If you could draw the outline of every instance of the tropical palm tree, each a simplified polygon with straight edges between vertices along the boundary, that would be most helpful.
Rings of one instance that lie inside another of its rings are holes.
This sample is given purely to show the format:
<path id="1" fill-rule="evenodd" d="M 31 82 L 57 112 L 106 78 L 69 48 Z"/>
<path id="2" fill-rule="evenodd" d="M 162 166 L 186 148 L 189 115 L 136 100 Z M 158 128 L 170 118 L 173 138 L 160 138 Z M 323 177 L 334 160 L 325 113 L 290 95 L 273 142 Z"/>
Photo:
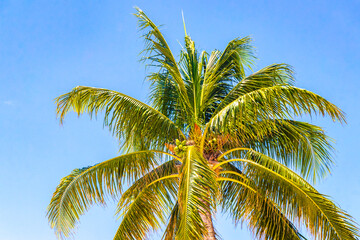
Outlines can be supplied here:
<path id="1" fill-rule="evenodd" d="M 178 60 L 174 56 L 158 27 L 138 8 L 136 15 L 145 40 L 144 60 L 152 71 L 147 77 L 151 86 L 149 105 L 117 91 L 98 88 L 80 86 L 57 98 L 57 111 L 61 123 L 67 113 L 72 110 L 79 114 L 86 113 L 93 117 L 104 111 L 104 123 L 121 142 L 122 155 L 86 168 L 77 169 L 62 179 L 55 192 L 48 208 L 48 217 L 52 227 L 60 237 L 69 237 L 80 216 L 93 204 L 104 204 L 107 198 L 114 198 L 118 203 L 116 212 L 122 219 L 114 239 L 146 239 L 152 231 L 164 229 L 163 239 L 218 239 L 212 220 L 216 211 L 229 215 L 235 223 L 244 222 L 258 239 L 305 239 L 297 229 L 303 225 L 315 239 L 339 240 L 356 239 L 359 235 L 358 228 L 352 218 L 337 206 L 327 197 L 321 194 L 310 184 L 329 173 L 332 164 L 331 155 L 332 147 L 331 142 L 321 127 L 295 120 L 304 115 L 330 116 L 333 121 L 346 122 L 340 109 L 322 97 L 307 90 L 295 87 L 292 68 L 286 64 L 274 64 L 255 72 L 251 71 L 255 59 L 250 37 L 238 38 L 231 41 L 223 51 L 199 52 L 185 30 L 185 42 Z"/>

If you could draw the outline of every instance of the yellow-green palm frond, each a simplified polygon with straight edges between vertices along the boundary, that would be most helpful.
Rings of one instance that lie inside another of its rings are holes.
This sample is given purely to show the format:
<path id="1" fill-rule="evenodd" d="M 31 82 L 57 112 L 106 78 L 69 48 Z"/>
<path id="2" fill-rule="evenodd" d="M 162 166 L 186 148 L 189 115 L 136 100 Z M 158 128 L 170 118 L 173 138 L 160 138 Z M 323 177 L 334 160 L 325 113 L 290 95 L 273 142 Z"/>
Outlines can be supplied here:
<path id="1" fill-rule="evenodd" d="M 284 213 L 291 220 L 297 222 L 302 222 L 316 239 L 332 240 L 335 239 L 355 239 L 359 237 L 357 228 L 352 218 L 345 212 L 338 207 L 329 199 L 325 196 L 317 192 L 313 187 L 297 174 L 275 160 L 253 150 L 249 150 L 244 159 L 232 159 L 221 162 L 217 167 L 232 162 L 237 163 L 238 167 L 254 184 L 258 192 L 262 195 L 266 196 L 278 205 L 282 209 L 284 209 Z"/>
<path id="2" fill-rule="evenodd" d="M 224 51 L 223 52 L 215 51 L 211 54 L 210 58 L 206 66 L 206 70 L 204 78 L 205 82 L 203 92 L 206 93 L 211 92 L 215 84 L 216 84 L 224 79 L 230 78 L 234 81 L 238 81 L 245 77 L 245 72 L 246 68 L 250 68 L 253 64 L 253 60 L 255 59 L 252 45 L 250 44 L 252 40 L 250 37 L 245 37 L 241 38 L 237 38 L 229 42 Z"/>
<path id="3" fill-rule="evenodd" d="M 206 126 L 213 131 L 224 133 L 236 133 L 236 129 L 241 129 L 244 124 L 252 124 L 265 119 L 285 119 L 290 118 L 293 116 L 300 116 L 304 114 L 314 115 L 318 114 L 322 116 L 328 115 L 334 120 L 345 121 L 345 117 L 340 109 L 320 96 L 309 91 L 291 86 L 275 86 L 263 88 L 250 92 L 241 96 L 224 107 L 217 113 L 212 118 Z"/>
<path id="4" fill-rule="evenodd" d="M 172 211 L 169 218 L 168 223 L 163 235 L 162 240 L 175 240 L 176 238 L 176 234 L 178 230 L 178 224 L 180 220 L 180 214 L 179 205 L 180 204 L 176 203 L 172 210 Z"/>
<path id="5" fill-rule="evenodd" d="M 178 174 L 178 170 L 180 166 L 178 160 L 170 160 L 154 168 L 154 169 L 132 183 L 130 187 L 124 192 L 123 192 L 119 201 L 119 208 L 121 208 L 121 206 L 125 206 L 131 203 L 135 197 L 139 195 L 147 186 L 156 181 L 165 177 L 170 176 L 176 174 Z M 120 212 L 120 209 L 118 209 L 118 212 Z"/>
<path id="6" fill-rule="evenodd" d="M 105 114 L 104 124 L 110 128 L 112 132 L 124 142 L 124 146 L 129 148 L 141 144 L 148 148 L 152 147 L 157 148 L 163 148 L 165 143 L 177 138 L 184 138 L 180 129 L 167 117 L 158 111 L 142 102 L 126 95 L 115 91 L 99 88 L 78 86 L 68 93 L 57 98 L 57 111 L 61 123 L 68 111 L 73 110 L 80 115 L 85 112 L 92 116 L 96 116 L 100 112 L 104 110 Z"/>
<path id="7" fill-rule="evenodd" d="M 91 167 L 75 170 L 69 175 L 62 179 L 53 196 L 48 207 L 48 211 L 47 215 L 52 228 L 54 228 L 59 237 L 69 237 L 73 228 L 81 215 L 92 205 L 96 203 L 103 204 L 107 195 L 116 198 L 121 191 L 123 183 L 134 181 L 148 172 L 161 162 L 161 152 L 151 151 L 144 151 L 126 154 L 95 165 Z"/>
<path id="8" fill-rule="evenodd" d="M 211 212 L 214 207 L 214 198 L 216 194 L 217 188 L 214 172 L 209 167 L 206 161 L 204 160 L 195 146 L 189 146 L 187 150 L 186 155 L 180 170 L 180 179 L 178 196 L 178 200 L 180 212 L 180 220 L 177 235 L 178 239 L 201 239 L 206 230 L 204 228 L 204 224 L 201 215 L 207 212 Z"/>
<path id="9" fill-rule="evenodd" d="M 330 173 L 333 162 L 331 159 L 331 154 L 333 149 L 331 140 L 324 132 L 322 128 L 305 122 L 290 120 L 264 120 L 249 126 L 252 133 L 256 133 L 257 137 L 256 139 L 243 137 L 244 145 L 257 151 L 276 159 L 292 169 L 300 172 L 301 176 L 313 182 L 317 179 L 321 179 Z M 240 131 L 242 136 L 246 135 Z"/>
<path id="10" fill-rule="evenodd" d="M 299 240 L 304 238 L 294 225 L 283 213 L 279 206 L 265 196 L 260 194 L 256 191 L 256 186 L 244 175 L 235 167 L 228 163 L 223 169 L 230 169 L 220 172 L 221 176 L 229 180 L 221 181 L 221 194 L 222 192 L 220 203 L 225 213 L 228 213 L 236 224 L 240 222 L 245 222 L 257 239 L 272 240 Z"/>
<path id="11" fill-rule="evenodd" d="M 178 125 L 176 126 L 181 126 L 184 124 L 185 120 L 184 120 L 186 116 L 182 116 L 185 114 L 181 110 L 181 106 L 178 101 L 179 97 L 178 92 L 176 89 L 176 83 L 172 80 L 172 76 L 168 72 L 167 70 L 161 70 L 163 71 L 156 72 L 149 74 L 148 79 L 150 82 L 150 90 L 149 99 L 153 107 L 173 121 Z"/>
<path id="12" fill-rule="evenodd" d="M 254 58 L 253 48 L 251 45 L 251 37 L 244 37 L 242 38 L 237 38 L 229 42 L 227 46 L 223 52 L 216 50 L 211 53 L 204 67 L 203 81 L 201 91 L 200 101 L 201 111 L 205 116 L 205 121 L 208 121 L 211 113 L 217 108 L 217 106 L 233 87 L 233 83 L 236 83 L 245 77 L 245 72 L 246 68 L 251 68 Z"/>
<path id="13" fill-rule="evenodd" d="M 66 114 L 73 109 L 78 115 L 86 113 L 93 117 L 104 114 L 104 123 L 122 144 L 121 149 L 125 154 L 90 167 L 75 170 L 61 180 L 49 204 L 47 216 L 52 227 L 60 238 L 66 238 L 70 236 L 80 217 L 94 204 L 104 204 L 109 197 L 118 201 L 116 214 L 122 219 L 115 236 L 116 240 L 131 239 L 136 240 L 149 238 L 152 231 L 165 227 L 164 240 L 203 239 L 216 235 L 211 221 L 218 204 L 236 223 L 245 222 L 256 238 L 267 240 L 304 240 L 297 228 L 305 226 L 315 239 L 328 240 L 350 240 L 359 238 L 359 230 L 351 217 L 328 198 L 318 192 L 306 180 L 313 182 L 329 173 L 331 165 L 331 141 L 320 127 L 293 119 L 304 115 L 315 116 L 330 116 L 333 121 L 345 122 L 344 114 L 340 109 L 319 95 L 294 86 L 294 74 L 291 66 L 284 64 L 273 64 L 246 76 L 255 59 L 250 37 L 237 38 L 229 42 L 223 51 L 215 50 L 211 52 L 200 51 L 185 30 L 185 44 L 177 61 L 158 26 L 141 9 L 135 8 L 140 30 L 144 32 L 145 46 L 142 59 L 152 72 L 146 77 L 150 82 L 150 105 L 118 92 L 105 89 L 80 86 L 56 99 L 58 115 L 62 124 Z M 164 152 L 166 147 L 170 152 Z"/>
<path id="14" fill-rule="evenodd" d="M 185 46 L 181 53 L 180 60 L 180 64 L 179 64 L 182 76 L 186 85 L 187 93 L 191 107 L 192 111 L 186 115 L 187 121 L 190 125 L 197 124 L 202 124 L 201 104 L 201 91 L 202 87 L 203 77 L 204 64 L 206 64 L 206 57 L 207 53 L 203 51 L 199 54 L 195 47 L 195 43 L 190 37 L 186 35 L 185 38 Z"/>
<path id="15" fill-rule="evenodd" d="M 274 158 L 294 170 L 299 172 L 301 176 L 313 182 L 324 177 L 329 173 L 333 163 L 331 159 L 333 150 L 332 141 L 325 133 L 323 129 L 315 125 L 299 121 L 284 119 L 265 119 L 252 124 L 244 124 L 241 129 L 237 129 L 237 135 L 233 137 L 234 141 L 229 141 L 224 148 L 231 149 L 239 145 L 250 148 Z M 234 151 L 232 157 L 240 157 L 239 152 Z"/>
<path id="16" fill-rule="evenodd" d="M 272 64 L 272 65 L 265 67 L 254 73 L 241 79 L 241 81 L 234 86 L 231 90 L 223 99 L 217 108 L 215 112 L 216 113 L 224 107 L 239 98 L 239 97 L 251 92 L 257 90 L 278 85 L 293 85 L 294 79 L 292 67 L 286 64 Z"/>
<path id="17" fill-rule="evenodd" d="M 119 240 L 126 239 L 133 240 L 144 239 L 150 232 L 159 229 L 163 223 L 164 224 L 174 205 L 174 200 L 176 196 L 178 185 L 178 178 L 164 178 L 160 181 L 156 181 L 142 189 L 140 193 L 134 197 L 131 201 L 119 201 L 117 214 L 122 213 L 120 217 L 121 221 L 120 225 L 113 240 Z"/>

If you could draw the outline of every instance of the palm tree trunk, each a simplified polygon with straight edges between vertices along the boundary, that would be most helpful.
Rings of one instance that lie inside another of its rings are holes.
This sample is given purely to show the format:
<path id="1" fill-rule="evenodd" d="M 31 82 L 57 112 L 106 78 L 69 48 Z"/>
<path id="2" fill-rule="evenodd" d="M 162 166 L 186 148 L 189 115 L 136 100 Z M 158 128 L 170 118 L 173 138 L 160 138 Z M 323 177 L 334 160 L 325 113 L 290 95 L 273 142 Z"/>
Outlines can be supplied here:
<path id="1" fill-rule="evenodd" d="M 207 212 L 203 214 L 200 213 L 200 215 L 204 223 L 205 229 L 206 227 L 207 232 L 204 236 L 203 240 L 216 240 L 215 231 L 212 220 L 211 212 Z"/>

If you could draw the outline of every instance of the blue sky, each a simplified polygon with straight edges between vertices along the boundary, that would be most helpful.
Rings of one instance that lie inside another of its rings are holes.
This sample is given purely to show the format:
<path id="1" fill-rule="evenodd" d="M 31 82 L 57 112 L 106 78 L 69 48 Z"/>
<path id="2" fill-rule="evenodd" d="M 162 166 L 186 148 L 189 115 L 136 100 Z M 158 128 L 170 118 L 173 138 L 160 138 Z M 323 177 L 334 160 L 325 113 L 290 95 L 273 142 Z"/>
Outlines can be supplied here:
<path id="1" fill-rule="evenodd" d="M 358 155 L 360 128 L 360 112 L 358 67 L 360 63 L 360 1 L 308 1 L 161 1 L 14 1 L 0 0 L 0 130 L 0 235 L 2 240 L 15 240 L 30 239 L 45 240 L 56 239 L 45 218 L 46 207 L 59 180 L 73 169 L 93 164 L 118 155 L 117 142 L 103 126 L 101 120 L 91 122 L 87 116 L 79 117 L 69 113 L 64 125 L 60 126 L 55 114 L 54 98 L 80 85 L 110 88 L 145 101 L 148 87 L 144 81 L 145 71 L 137 57 L 144 43 L 139 38 L 133 6 L 140 6 L 157 24 L 165 24 L 162 29 L 173 51 L 177 53 L 183 38 L 181 10 L 184 11 L 189 34 L 202 50 L 223 49 L 229 41 L 236 37 L 249 35 L 253 37 L 259 59 L 257 69 L 273 63 L 289 63 L 295 67 L 298 86 L 316 92 L 341 107 L 347 114 L 348 125 L 333 124 L 330 119 L 315 119 L 314 122 L 324 127 L 329 135 L 336 140 L 335 166 L 331 175 L 315 186 L 323 193 L 331 196 L 334 201 L 360 221 L 360 209 L 358 205 L 360 194 L 360 164 Z M 112 239 L 118 224 L 113 214 L 114 205 L 110 204 L 106 209 L 94 207 L 82 218 L 75 238 L 80 240 Z M 251 239 L 245 227 L 235 229 L 228 220 L 218 216 L 216 221 L 218 230 L 224 239 Z"/>

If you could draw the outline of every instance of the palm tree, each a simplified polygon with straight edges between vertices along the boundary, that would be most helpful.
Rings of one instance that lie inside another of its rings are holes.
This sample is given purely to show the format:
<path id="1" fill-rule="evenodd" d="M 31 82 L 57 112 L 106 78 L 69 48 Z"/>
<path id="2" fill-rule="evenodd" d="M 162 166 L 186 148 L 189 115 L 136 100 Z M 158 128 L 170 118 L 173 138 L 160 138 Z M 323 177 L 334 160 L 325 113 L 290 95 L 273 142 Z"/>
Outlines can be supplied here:
<path id="1" fill-rule="evenodd" d="M 255 59 L 249 37 L 237 38 L 229 42 L 224 51 L 200 52 L 196 49 L 194 41 L 185 33 L 185 42 L 177 61 L 158 27 L 138 8 L 136 15 L 145 40 L 144 60 L 153 72 L 147 76 L 151 86 L 149 105 L 119 92 L 105 89 L 80 86 L 57 98 L 57 111 L 61 124 L 67 112 L 72 110 L 79 114 L 86 113 L 93 117 L 104 111 L 104 123 L 121 142 L 121 150 L 124 154 L 92 166 L 74 170 L 71 174 L 62 179 L 51 199 L 47 214 L 51 225 L 60 237 L 69 237 L 80 216 L 93 204 L 104 204 L 109 197 L 118 200 L 117 211 L 122 221 L 113 239 L 145 239 L 152 232 L 162 228 L 164 232 L 163 239 L 218 239 L 212 220 L 217 211 L 230 216 L 236 224 L 244 221 L 257 239 L 305 239 L 298 230 L 299 226 L 305 226 L 315 239 L 357 239 L 359 232 L 354 220 L 325 196 L 316 191 L 309 182 L 313 183 L 328 174 L 332 165 L 331 156 L 332 145 L 321 127 L 295 120 L 304 115 L 330 116 L 333 121 L 346 122 L 340 109 L 322 97 L 309 91 L 295 87 L 292 68 L 286 64 L 274 64 L 255 72 L 251 71 Z"/>

